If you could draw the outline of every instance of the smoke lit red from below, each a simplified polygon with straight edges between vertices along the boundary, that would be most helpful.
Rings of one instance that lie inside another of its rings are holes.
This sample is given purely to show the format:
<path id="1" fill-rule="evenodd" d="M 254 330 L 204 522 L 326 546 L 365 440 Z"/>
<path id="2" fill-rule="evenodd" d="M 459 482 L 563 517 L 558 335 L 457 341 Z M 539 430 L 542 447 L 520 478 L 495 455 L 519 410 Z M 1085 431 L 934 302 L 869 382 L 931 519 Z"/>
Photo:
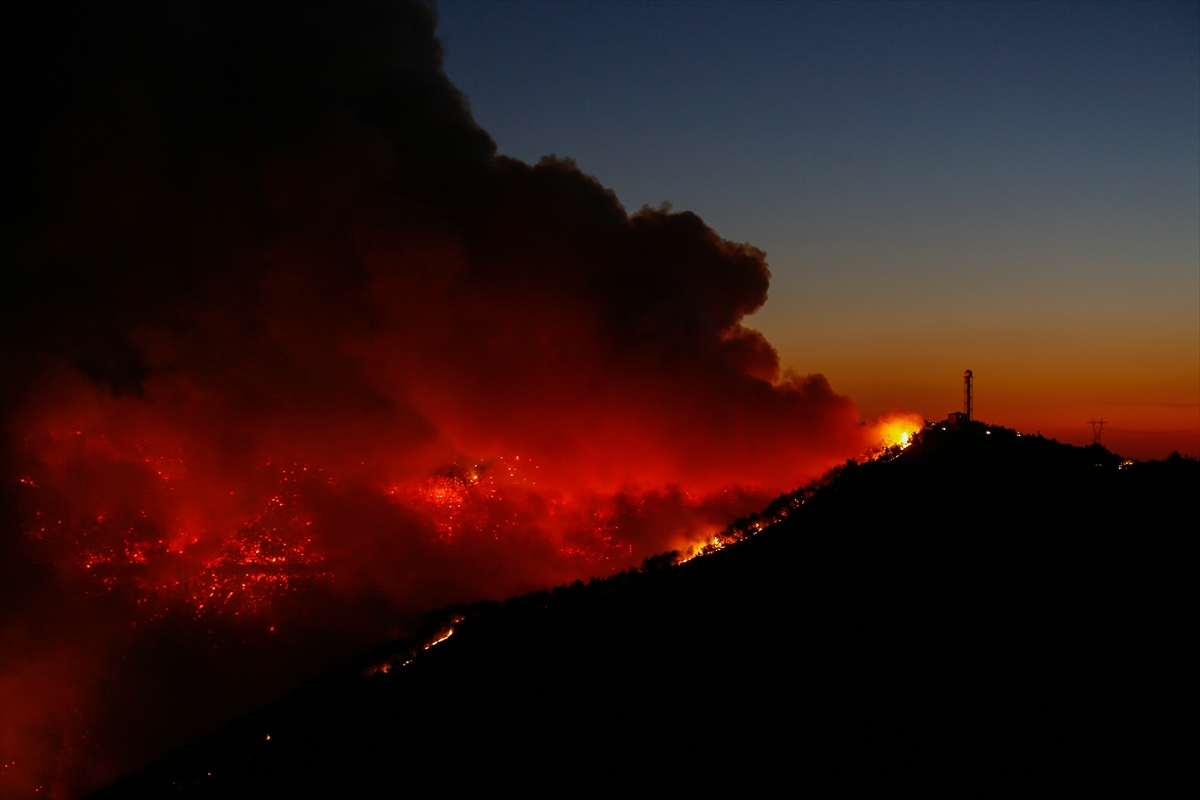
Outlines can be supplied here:
<path id="1" fill-rule="evenodd" d="M 217 690 L 237 680 L 235 699 L 207 698 L 227 714 L 251 706 L 330 661 L 400 632 L 424 610 L 614 573 L 666 549 L 695 550 L 725 524 L 871 446 L 897 444 L 921 423 L 902 414 L 868 427 L 818 378 L 772 383 L 743 377 L 750 399 L 709 408 L 706 394 L 670 396 L 666 379 L 653 389 L 610 372 L 596 398 L 559 396 L 528 420 L 508 418 L 486 427 L 480 420 L 496 413 L 485 398 L 448 401 L 424 409 L 409 401 L 402 413 L 357 408 L 351 398 L 334 398 L 332 412 L 309 412 L 300 401 L 262 411 L 178 374 L 148 380 L 142 394 L 114 394 L 63 367 L 19 415 L 18 510 L 27 555 L 53 574 L 52 586 L 92 622 L 42 659 L 15 660 L 5 676 L 6 751 L 20 755 L 9 776 L 25 788 L 54 774 L 63 796 L 112 778 L 116 770 L 137 765 L 148 750 L 109 737 L 126 715 L 166 737 L 203 729 L 212 719 L 177 697 L 178 713 L 193 719 L 176 727 L 129 695 L 151 684 L 162 694 L 187 696 L 196 675 L 162 673 L 127 659 L 126 651 L 157 647 L 157 637 L 189 631 L 189 641 L 165 661 L 205 650 L 203 678 Z M 685 414 L 703 421 L 680 425 Z"/>
<path id="2" fill-rule="evenodd" d="M 787 425 L 779 420 L 778 445 L 750 450 L 725 427 L 698 428 L 680 445 L 621 419 L 607 420 L 597 408 L 581 408 L 581 426 L 570 443 L 566 412 L 559 411 L 558 440 L 550 451 L 512 427 L 489 436 L 493 450 L 465 453 L 441 439 L 395 450 L 354 441 L 359 421 L 351 414 L 304 420 L 277 453 L 252 424 L 198 407 L 195 395 L 151 381 L 144 395 L 116 397 L 69 373 L 58 384 L 61 396 L 47 397 L 25 416 L 19 512 L 33 552 L 52 564 L 61 581 L 80 582 L 86 590 L 127 593 L 150 619 L 175 611 L 276 621 L 280 603 L 290 594 L 369 588 L 400 608 L 420 609 L 614 572 L 661 551 L 689 548 L 729 521 L 874 445 L 898 444 L 920 421 L 899 415 L 871 427 L 850 423 L 848 404 L 825 397 L 839 415 L 822 421 L 837 437 L 808 448 Z M 767 387 L 803 399 L 800 388 Z"/>
<path id="3" fill-rule="evenodd" d="M 548 158 L 533 166 L 499 156 L 442 73 L 432 14 L 425 5 L 315 4 L 283 21 L 248 4 L 213 4 L 204 26 L 152 19 L 156 36 L 137 36 L 133 21 L 79 13 L 45 24 L 48 52 L 62 50 L 61 25 L 87 31 L 42 88 L 63 107 L 25 109 L 28 161 L 24 232 L 11 256 L 19 291 L 5 305 L 5 495 L 3 671 L 0 677 L 4 797 L 80 795 L 389 636 L 398 636 L 429 609 L 614 573 L 662 551 L 694 549 L 731 521 L 872 447 L 897 444 L 922 423 L 900 412 L 871 425 L 819 375 L 782 375 L 774 348 L 742 321 L 765 303 L 770 276 L 763 251 L 722 239 L 694 214 L 645 209 L 630 216 L 612 193 L 567 160 Z"/>

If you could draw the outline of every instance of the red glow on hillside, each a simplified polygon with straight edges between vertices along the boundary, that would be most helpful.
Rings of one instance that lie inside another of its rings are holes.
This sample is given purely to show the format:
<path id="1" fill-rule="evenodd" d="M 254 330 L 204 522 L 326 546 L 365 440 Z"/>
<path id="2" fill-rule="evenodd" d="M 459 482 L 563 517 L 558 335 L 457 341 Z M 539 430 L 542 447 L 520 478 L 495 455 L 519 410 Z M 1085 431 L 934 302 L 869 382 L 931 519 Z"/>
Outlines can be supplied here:
<path id="1" fill-rule="evenodd" d="M 337 478 L 324 469 L 304 462 L 234 462 L 214 456 L 202 442 L 210 436 L 156 415 L 147 398 L 113 398 L 82 391 L 83 407 L 58 405 L 31 415 L 25 439 L 25 473 L 19 480 L 24 535 L 65 581 L 78 582 L 89 592 L 118 592 L 135 598 L 139 616 L 157 619 L 168 613 L 243 616 L 273 624 L 288 594 L 331 592 L 337 585 L 367 580 L 402 604 L 432 605 L 617 571 L 660 551 L 701 547 L 732 517 L 760 508 L 768 499 L 827 468 L 832 458 L 806 462 L 798 451 L 789 461 L 804 465 L 769 482 L 730 463 L 723 483 L 708 466 L 684 486 L 678 477 L 625 463 L 627 483 L 612 491 L 588 474 L 586 462 L 569 468 L 527 456 L 466 459 L 400 480 L 386 463 L 365 463 Z M 881 420 L 847 443 L 893 445 L 913 423 L 902 415 Z M 645 454 L 654 444 L 615 441 L 602 458 L 609 465 L 629 449 Z M 423 594 L 431 579 L 459 584 L 458 592 Z M 407 579 L 387 574 L 390 568 L 423 573 Z M 488 576 L 479 575 L 477 556 L 489 561 Z M 352 528 L 340 512 L 354 506 Z M 649 465 L 670 459 L 671 454 L 656 453 Z M 513 551 L 498 562 L 485 554 Z"/>
<path id="2" fill-rule="evenodd" d="M 901 423 L 850 424 L 852 408 L 838 400 L 838 415 L 816 430 L 801 416 L 793 432 L 781 427 L 774 447 L 747 449 L 746 441 L 723 428 L 701 428 L 679 443 L 655 435 L 593 436 L 593 428 L 609 424 L 595 408 L 583 408 L 574 448 L 588 454 L 564 458 L 563 439 L 542 450 L 519 429 L 492 433 L 521 455 L 482 451 L 439 464 L 435 458 L 450 447 L 397 451 L 367 447 L 360 454 L 340 446 L 351 417 L 309 418 L 296 431 L 296 445 L 275 456 L 233 417 L 206 418 L 196 396 L 150 383 L 144 395 L 114 397 L 67 373 L 19 417 L 20 476 L 12 478 L 26 550 L 35 563 L 52 570 L 56 595 L 75 606 L 82 630 L 57 651 L 58 655 L 10 661 L 5 676 L 5 750 L 20 755 L 6 781 L 27 788 L 45 772 L 51 752 L 67 786 L 89 786 L 131 763 L 127 744 L 95 733 L 111 729 L 140 702 L 126 698 L 116 708 L 106 700 L 112 680 L 143 691 L 147 682 L 170 686 L 184 676 L 147 672 L 126 656 L 166 637 L 216 673 L 216 687 L 237 676 L 247 697 L 232 708 L 256 701 L 272 673 L 286 684 L 398 630 L 395 623 L 454 602 L 493 598 L 619 571 L 662 551 L 710 552 L 756 531 L 726 529 L 726 525 L 845 458 L 890 442 Z M 813 437 L 814 430 L 834 436 L 814 452 L 790 436 Z M 712 459 L 691 463 L 683 455 L 702 444 Z M 61 745 L 39 745 L 38 730 L 51 731 Z M 238 666 L 245 659 L 257 660 L 258 678 Z M 566 433 L 568 416 L 560 409 L 556 424 Z M 763 383 L 767 392 L 799 392 Z"/>
<path id="3" fill-rule="evenodd" d="M 29 77 L 47 103 L 13 115 L 28 124 L 25 225 L 6 254 L 17 289 L 5 296 L 1 468 L 15 520 L 3 530 L 0 584 L 16 598 L 3 619 L 0 747 L 7 758 L 0 794 L 79 795 L 276 696 L 341 659 L 412 630 L 427 610 L 616 572 L 661 551 L 695 549 L 736 519 L 889 438 L 891 428 L 864 425 L 851 401 L 820 376 L 784 374 L 771 343 L 743 323 L 766 302 L 770 273 L 764 251 L 720 237 L 695 214 L 646 209 L 630 214 L 612 192 L 569 160 L 549 157 L 532 166 L 500 155 L 442 71 L 432 9 L 424 4 L 338 2 L 287 15 L 253 3 L 206 3 L 202 25 L 153 9 L 50 8 L 33 49 L 58 68 Z"/>
<path id="4" fill-rule="evenodd" d="M 836 395 L 821 376 L 780 378 L 773 349 L 737 321 L 766 296 L 763 254 L 720 241 L 694 218 L 685 218 L 681 268 L 692 236 L 700 237 L 718 275 L 713 308 L 678 312 L 673 300 L 650 293 L 640 302 L 671 309 L 689 336 L 630 334 L 642 323 L 615 312 L 628 298 L 568 284 L 546 299 L 545 266 L 505 278 L 526 284 L 500 300 L 485 267 L 416 296 L 387 283 L 412 281 L 429 254 L 372 256 L 373 289 L 357 300 L 308 285 L 310 263 L 282 260 L 264 277 L 253 312 L 232 325 L 247 339 L 230 338 L 228 309 L 219 302 L 177 310 L 201 321 L 182 335 L 171 324 L 142 326 L 132 337 L 153 367 L 140 392 L 116 393 L 61 361 L 47 361 L 9 421 L 15 456 L 10 474 L 26 553 L 56 605 L 33 606 L 32 618 L 66 603 L 73 613 L 8 639 L 22 656 L 6 665 L 4 746 L 20 763 L 5 781 L 29 788 L 46 774 L 62 774 L 65 787 L 90 787 L 229 714 L 251 707 L 335 660 L 397 633 L 429 609 L 615 573 L 659 552 L 710 550 L 727 524 L 838 464 L 895 439 L 909 423 L 892 419 L 864 426 L 849 399 Z M 142 746 L 113 734 L 127 718 L 150 723 Z M 146 654 L 159 648 L 200 671 L 192 677 Z M 340 318 L 361 303 L 371 306 L 369 324 Z M 636 224 L 677 226 L 676 217 L 654 213 Z M 724 299 L 739 281 L 748 283 L 748 300 Z M 181 708 L 168 716 L 150 699 L 156 695 Z M 693 317 L 713 316 L 706 331 Z"/>

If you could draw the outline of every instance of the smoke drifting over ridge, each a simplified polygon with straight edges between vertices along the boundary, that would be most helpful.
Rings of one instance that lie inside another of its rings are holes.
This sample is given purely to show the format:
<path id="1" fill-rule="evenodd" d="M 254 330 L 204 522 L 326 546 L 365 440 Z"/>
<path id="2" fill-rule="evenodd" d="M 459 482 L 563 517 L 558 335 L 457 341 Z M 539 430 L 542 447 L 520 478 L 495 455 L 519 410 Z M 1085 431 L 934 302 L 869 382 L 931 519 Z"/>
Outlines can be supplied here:
<path id="1" fill-rule="evenodd" d="M 17 23 L 28 51 L 13 107 L 19 141 L 7 169 L 16 202 L 5 243 L 4 354 L 3 708 L 4 796 L 80 794 L 274 694 L 435 607 L 617 571 L 659 551 L 683 546 L 874 444 L 881 435 L 819 376 L 782 376 L 770 343 L 740 322 L 766 301 L 769 273 L 762 251 L 722 239 L 693 214 L 646 209 L 630 216 L 611 192 L 566 159 L 547 158 L 532 166 L 499 155 L 443 72 L 432 9 L 413 3 L 214 3 L 39 7 Z"/>

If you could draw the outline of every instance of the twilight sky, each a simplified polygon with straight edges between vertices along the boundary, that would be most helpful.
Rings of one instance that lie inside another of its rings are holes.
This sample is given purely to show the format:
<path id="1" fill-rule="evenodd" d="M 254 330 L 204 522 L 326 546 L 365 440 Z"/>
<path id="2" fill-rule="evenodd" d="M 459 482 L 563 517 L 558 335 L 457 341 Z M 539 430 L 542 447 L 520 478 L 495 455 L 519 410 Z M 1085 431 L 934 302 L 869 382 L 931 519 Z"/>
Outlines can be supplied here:
<path id="1" fill-rule="evenodd" d="M 438 6 L 448 72 L 502 152 L 532 163 L 549 152 L 570 158 L 613 190 L 628 210 L 664 202 L 696 212 L 722 236 L 766 249 L 773 277 L 767 306 L 750 320 L 778 348 L 785 368 L 822 373 L 869 418 L 897 406 L 937 419 L 960 405 L 962 369 L 976 371 L 976 414 L 988 421 L 1086 444 L 1091 416 L 1110 421 L 1104 442 L 1125 455 L 1159 458 L 1174 449 L 1200 456 L 1200 4 L 1069 4 L 493 2 L 443 0 Z"/>

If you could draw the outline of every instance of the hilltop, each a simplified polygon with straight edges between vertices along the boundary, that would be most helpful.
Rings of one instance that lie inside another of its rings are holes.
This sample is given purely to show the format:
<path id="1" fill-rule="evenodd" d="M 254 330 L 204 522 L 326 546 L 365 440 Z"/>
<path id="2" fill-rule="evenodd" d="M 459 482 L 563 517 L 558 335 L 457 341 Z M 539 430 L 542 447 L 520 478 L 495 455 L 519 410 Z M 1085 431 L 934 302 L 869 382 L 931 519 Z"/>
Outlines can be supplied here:
<path id="1" fill-rule="evenodd" d="M 616 577 L 433 614 L 422 638 L 393 643 L 96 795 L 100 797 L 351 797 L 512 790 L 537 794 L 640 789 L 761 791 L 770 786 L 971 789 L 1001 786 L 1106 785 L 1131 777 L 1143 791 L 1172 784 L 1186 745 L 1166 732 L 1182 724 L 1190 569 L 1200 463 L 1189 459 L 1129 464 L 1098 446 L 1083 449 L 974 422 L 961 431 L 928 427 L 906 451 L 864 464 L 846 464 L 820 486 L 792 496 L 787 516 L 741 542 L 680 565 L 667 555 Z"/>

